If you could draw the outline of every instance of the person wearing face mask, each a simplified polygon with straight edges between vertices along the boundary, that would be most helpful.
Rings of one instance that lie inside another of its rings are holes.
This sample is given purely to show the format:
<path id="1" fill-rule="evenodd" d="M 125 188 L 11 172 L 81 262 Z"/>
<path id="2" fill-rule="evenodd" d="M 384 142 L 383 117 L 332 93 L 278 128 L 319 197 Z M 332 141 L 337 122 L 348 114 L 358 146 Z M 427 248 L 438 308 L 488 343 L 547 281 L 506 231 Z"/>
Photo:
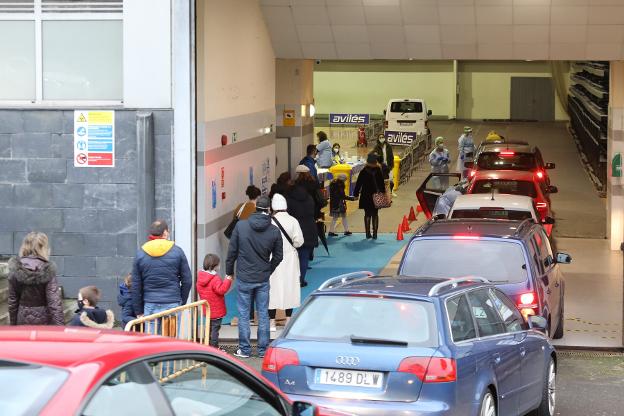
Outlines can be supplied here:
<path id="1" fill-rule="evenodd" d="M 384 134 L 379 134 L 377 143 L 373 151 L 375 153 L 382 157 L 382 164 L 384 165 L 383 170 L 388 169 L 389 178 L 389 186 L 393 196 L 397 197 L 397 194 L 393 191 L 394 187 L 393 169 L 394 167 L 394 156 L 392 146 L 387 143 L 386 139 Z"/>
<path id="2" fill-rule="evenodd" d="M 325 132 L 320 131 L 316 134 L 319 140 L 319 144 L 315 147 L 318 153 L 317 162 L 320 168 L 330 168 L 332 165 L 332 146 Z"/>
<path id="3" fill-rule="evenodd" d="M 467 176 L 467 170 L 465 167 L 465 162 L 472 162 L 473 160 L 475 148 L 474 140 L 472 134 L 473 131 L 471 127 L 465 125 L 464 129 L 464 133 L 459 137 L 458 142 L 458 148 L 457 171 L 462 174 L 462 179 Z"/>
<path id="4" fill-rule="evenodd" d="M 431 173 L 448 173 L 449 169 L 450 155 L 448 150 L 444 146 L 444 138 L 440 136 L 435 139 L 435 148 L 430 154 L 428 159 L 431 166 Z M 448 186 L 448 177 L 434 177 L 432 180 L 432 186 L 436 187 L 436 189 L 445 190 Z"/>
<path id="5" fill-rule="evenodd" d="M 333 154 L 332 158 L 333 164 L 337 165 L 338 164 L 343 164 L 345 161 L 341 154 L 340 153 L 340 148 L 341 148 L 340 144 L 337 143 L 333 145 L 332 154 Z"/>
<path id="6" fill-rule="evenodd" d="M 100 298 L 100 289 L 95 286 L 88 286 L 80 289 L 78 295 L 78 301 L 77 299 L 78 308 L 75 312 L 74 316 L 68 325 L 71 326 L 81 326 L 100 329 L 112 329 L 114 322 L 114 313 L 110 310 L 104 310 L 97 307 L 97 303 Z"/>

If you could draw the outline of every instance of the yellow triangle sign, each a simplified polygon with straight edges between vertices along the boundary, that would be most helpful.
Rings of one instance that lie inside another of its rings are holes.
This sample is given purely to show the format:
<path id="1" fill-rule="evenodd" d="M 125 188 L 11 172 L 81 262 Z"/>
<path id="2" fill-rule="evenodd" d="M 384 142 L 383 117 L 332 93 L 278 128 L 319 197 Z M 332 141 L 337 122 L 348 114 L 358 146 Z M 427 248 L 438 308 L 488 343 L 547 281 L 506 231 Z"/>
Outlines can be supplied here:
<path id="1" fill-rule="evenodd" d="M 80 113 L 80 115 L 77 120 L 77 122 L 87 122 L 87 120 L 83 113 Z"/>

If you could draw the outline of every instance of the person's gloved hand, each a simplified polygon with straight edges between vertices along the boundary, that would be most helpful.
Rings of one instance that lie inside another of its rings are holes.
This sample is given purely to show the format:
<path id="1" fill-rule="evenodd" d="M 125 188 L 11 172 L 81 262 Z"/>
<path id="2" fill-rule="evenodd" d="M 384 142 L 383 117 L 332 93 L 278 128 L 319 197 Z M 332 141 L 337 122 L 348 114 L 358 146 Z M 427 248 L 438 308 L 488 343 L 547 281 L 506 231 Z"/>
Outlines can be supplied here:
<path id="1" fill-rule="evenodd" d="M 463 161 L 465 157 L 465 155 L 463 154 L 461 154 L 460 159 Z"/>

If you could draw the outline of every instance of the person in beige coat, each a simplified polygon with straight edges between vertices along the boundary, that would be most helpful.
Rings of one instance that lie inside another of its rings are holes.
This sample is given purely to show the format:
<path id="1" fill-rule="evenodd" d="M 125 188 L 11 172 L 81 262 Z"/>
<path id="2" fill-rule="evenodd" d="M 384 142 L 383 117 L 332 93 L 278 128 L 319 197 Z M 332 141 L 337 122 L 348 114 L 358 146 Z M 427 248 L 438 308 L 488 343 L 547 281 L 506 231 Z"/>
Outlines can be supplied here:
<path id="1" fill-rule="evenodd" d="M 279 229 L 282 236 L 283 250 L 283 260 L 271 275 L 270 280 L 269 308 L 270 324 L 270 331 L 276 331 L 275 318 L 277 309 L 285 310 L 287 321 L 291 317 L 293 308 L 300 306 L 300 269 L 297 249 L 303 245 L 304 241 L 303 233 L 297 219 L 287 213 L 287 203 L 285 198 L 280 194 L 275 194 L 272 201 L 273 223 Z"/>

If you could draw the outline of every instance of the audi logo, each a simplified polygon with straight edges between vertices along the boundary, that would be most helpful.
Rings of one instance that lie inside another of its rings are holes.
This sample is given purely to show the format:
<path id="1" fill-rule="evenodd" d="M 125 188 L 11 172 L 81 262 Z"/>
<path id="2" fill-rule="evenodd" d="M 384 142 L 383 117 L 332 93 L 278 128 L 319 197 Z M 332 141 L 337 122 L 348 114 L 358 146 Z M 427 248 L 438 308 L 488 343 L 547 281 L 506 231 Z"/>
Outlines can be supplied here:
<path id="1" fill-rule="evenodd" d="M 336 363 L 340 365 L 344 365 L 355 366 L 359 364 L 361 360 L 357 357 L 351 356 L 337 356 L 336 359 Z"/>

